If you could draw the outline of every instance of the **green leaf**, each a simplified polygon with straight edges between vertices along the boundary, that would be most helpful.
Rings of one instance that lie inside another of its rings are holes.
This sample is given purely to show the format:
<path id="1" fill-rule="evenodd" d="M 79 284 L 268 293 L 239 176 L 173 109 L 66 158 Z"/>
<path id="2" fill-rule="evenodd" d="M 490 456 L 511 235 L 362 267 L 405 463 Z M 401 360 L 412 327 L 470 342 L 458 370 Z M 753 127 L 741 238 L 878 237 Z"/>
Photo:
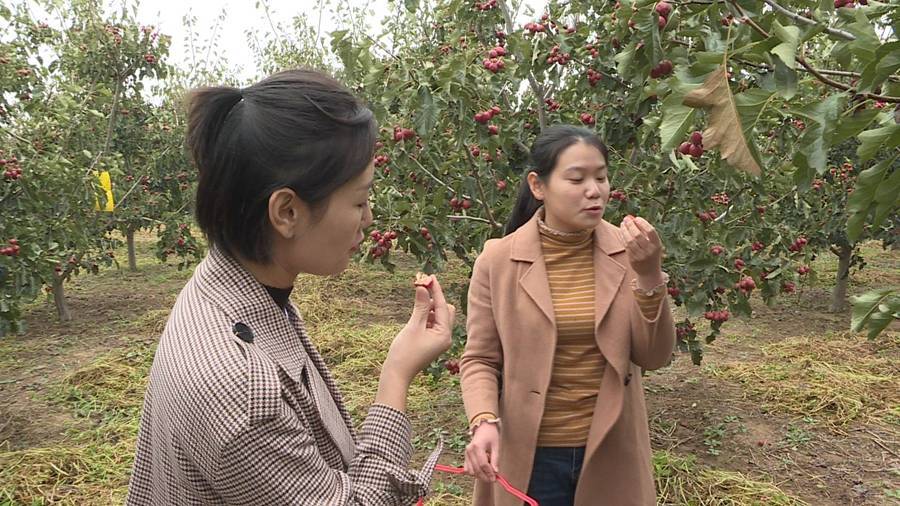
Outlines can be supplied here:
<path id="1" fill-rule="evenodd" d="M 662 110 L 663 118 L 660 128 L 660 134 L 663 151 L 668 151 L 673 149 L 678 145 L 681 140 L 685 139 L 688 131 L 694 123 L 694 119 L 696 114 L 696 109 L 686 106 L 682 104 L 683 96 L 673 93 L 663 101 L 661 109 Z"/>
<path id="2" fill-rule="evenodd" d="M 786 66 L 786 64 L 779 59 L 775 59 L 775 71 L 774 79 L 779 94 L 788 101 L 796 95 L 798 86 L 798 80 L 796 72 Z"/>
<path id="3" fill-rule="evenodd" d="M 419 97 L 419 109 L 416 114 L 414 121 L 417 133 L 425 138 L 430 138 L 436 123 L 437 117 L 437 108 L 429 88 L 423 85 L 419 89 L 418 95 Z"/>
<path id="4" fill-rule="evenodd" d="M 857 154 L 862 162 L 869 160 L 877 153 L 882 150 L 890 150 L 896 147 L 900 146 L 900 125 L 896 124 L 884 127 L 865 131 L 857 137 L 861 143 L 857 150 Z"/>
<path id="5" fill-rule="evenodd" d="M 859 80 L 858 87 L 859 91 L 866 92 L 871 91 L 886 80 L 893 73 L 900 69 L 900 41 L 892 41 L 884 44 L 877 49 L 875 53 L 875 60 L 868 64 L 864 69 Z"/>
<path id="6" fill-rule="evenodd" d="M 857 185 L 847 201 L 847 237 L 852 242 L 856 242 L 861 235 L 866 218 L 873 203 L 877 205 L 896 207 L 896 196 L 900 194 L 900 178 L 894 175 L 889 175 L 888 170 L 897 159 L 898 155 L 881 162 L 874 166 L 861 172 L 858 178 Z M 893 174 L 900 173 L 896 169 Z M 883 199 L 879 202 L 876 197 Z M 881 214 L 885 214 L 883 210 Z"/>
<path id="7" fill-rule="evenodd" d="M 405 6 L 407 10 L 411 13 L 415 13 L 418 7 L 419 1 L 417 0 L 405 0 Z"/>
<path id="8" fill-rule="evenodd" d="M 896 318 L 900 312 L 900 297 L 894 296 L 895 288 L 886 288 L 869 292 L 850 298 L 853 304 L 851 322 L 851 330 L 859 333 L 867 324 L 869 328 L 868 338 L 873 339 Z"/>
<path id="9" fill-rule="evenodd" d="M 867 127 L 876 117 L 879 111 L 875 109 L 866 109 L 862 110 L 858 110 L 850 115 L 842 116 L 838 122 L 832 141 L 835 146 L 851 137 L 855 137 Z"/>
<path id="10" fill-rule="evenodd" d="M 770 51 L 777 56 L 786 66 L 792 70 L 796 68 L 796 55 L 799 43 L 800 35 L 800 29 L 796 26 L 782 26 L 777 20 L 772 23 L 773 33 L 781 42 Z"/>

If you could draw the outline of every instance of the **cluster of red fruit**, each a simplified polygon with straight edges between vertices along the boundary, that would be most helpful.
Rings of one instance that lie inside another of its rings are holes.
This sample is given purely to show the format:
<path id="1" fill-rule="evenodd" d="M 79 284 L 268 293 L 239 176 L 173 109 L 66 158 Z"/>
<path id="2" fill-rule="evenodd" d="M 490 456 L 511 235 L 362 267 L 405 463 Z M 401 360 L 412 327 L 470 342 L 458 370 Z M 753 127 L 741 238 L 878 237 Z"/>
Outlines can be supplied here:
<path id="1" fill-rule="evenodd" d="M 506 66 L 502 57 L 491 57 L 483 60 L 483 67 L 491 72 L 495 74 L 501 70 Z"/>
<path id="2" fill-rule="evenodd" d="M 667 288 L 667 292 L 670 296 L 674 297 L 678 297 L 681 293 L 681 290 L 675 286 L 671 286 Z"/>
<path id="3" fill-rule="evenodd" d="M 789 251 L 794 252 L 799 252 L 807 245 L 808 241 L 806 238 L 801 236 L 801 237 L 797 238 L 789 248 Z"/>
<path id="4" fill-rule="evenodd" d="M 152 65 L 153 64 L 157 62 L 155 55 L 151 54 L 152 53 L 148 53 L 144 55 L 144 59 L 147 63 Z"/>
<path id="5" fill-rule="evenodd" d="M 797 119 L 796 119 L 792 121 L 792 125 L 797 129 L 801 131 L 805 129 L 805 122 L 801 120 Z"/>
<path id="6" fill-rule="evenodd" d="M 499 180 L 496 182 L 496 186 L 499 191 L 504 191 L 507 187 L 507 182 L 504 180 Z"/>
<path id="7" fill-rule="evenodd" d="M 654 79 L 667 76 L 672 73 L 674 68 L 673 64 L 670 60 L 666 59 L 659 62 L 655 67 L 651 69 L 650 74 L 651 78 L 655 78 Z"/>
<path id="8" fill-rule="evenodd" d="M 601 73 L 593 69 L 589 68 L 586 73 L 588 80 L 590 86 L 594 87 L 600 81 L 602 77 Z"/>
<path id="9" fill-rule="evenodd" d="M 115 44 L 119 45 L 123 41 L 121 34 L 120 28 L 114 26 L 108 25 L 104 28 L 106 32 L 113 36 Z"/>
<path id="10" fill-rule="evenodd" d="M 474 120 L 479 123 L 484 124 L 488 123 L 494 116 L 500 114 L 501 110 L 498 106 L 494 105 L 490 109 L 476 113 L 474 116 Z"/>
<path id="11" fill-rule="evenodd" d="M 5 246 L 0 249 L 0 255 L 5 256 L 17 256 L 20 250 L 20 248 L 18 240 L 14 238 L 8 240 L 8 244 L 11 246 Z"/>
<path id="12" fill-rule="evenodd" d="M 390 160 L 389 156 L 380 154 L 381 155 L 376 155 L 374 158 L 374 163 L 375 167 L 381 167 L 385 165 L 390 162 Z"/>
<path id="13" fill-rule="evenodd" d="M 0 159 L 0 167 L 5 167 L 4 175 L 5 179 L 10 180 L 16 180 L 21 177 L 22 171 L 21 167 L 19 166 L 17 158 L 13 157 L 8 158 L 10 159 Z"/>
<path id="14" fill-rule="evenodd" d="M 427 241 L 426 249 L 431 250 L 433 249 L 433 238 L 428 228 L 426 227 L 421 227 L 420 231 L 420 235 Z"/>
<path id="15" fill-rule="evenodd" d="M 460 373 L 460 368 L 458 360 L 454 359 L 450 359 L 445 361 L 444 366 L 447 371 L 452 375 L 456 375 Z"/>
<path id="16" fill-rule="evenodd" d="M 825 182 L 821 179 L 815 178 L 812 183 L 812 188 L 817 191 L 821 190 Z"/>
<path id="17" fill-rule="evenodd" d="M 738 259 L 735 259 L 734 264 L 735 269 L 739 271 L 743 269 L 746 265 L 744 260 L 740 258 L 736 258 Z"/>
<path id="18" fill-rule="evenodd" d="M 676 325 L 676 336 L 679 340 L 683 340 L 684 338 L 688 337 L 695 332 L 695 328 L 691 322 L 686 322 L 684 323 L 680 323 Z"/>
<path id="19" fill-rule="evenodd" d="M 465 198 L 463 199 L 458 199 L 457 197 L 453 197 L 450 201 L 450 205 L 455 211 L 466 210 L 472 207 L 472 203 L 470 200 Z"/>
<path id="20" fill-rule="evenodd" d="M 497 7 L 497 0 L 488 0 L 484 2 L 476 2 L 475 8 L 480 11 L 485 11 L 493 9 Z"/>
<path id="21" fill-rule="evenodd" d="M 730 315 L 729 311 L 725 310 L 719 311 L 708 311 L 704 313 L 704 318 L 711 321 L 716 322 L 724 322 L 729 319 Z"/>
<path id="22" fill-rule="evenodd" d="M 655 10 L 659 16 L 658 25 L 659 29 L 663 29 L 667 24 L 668 17 L 671 15 L 672 7 L 668 2 L 662 1 L 655 6 Z"/>
<path id="23" fill-rule="evenodd" d="M 706 223 L 710 222 L 714 220 L 718 217 L 716 211 L 712 210 L 702 212 L 698 213 L 698 217 L 702 223 Z"/>
<path id="24" fill-rule="evenodd" d="M 725 192 L 723 192 L 714 194 L 711 198 L 716 204 L 723 205 L 727 205 L 731 202 L 729 195 Z"/>
<path id="25" fill-rule="evenodd" d="M 594 116 L 589 113 L 581 113 L 579 116 L 582 123 L 586 125 L 594 125 L 596 121 Z"/>
<path id="26" fill-rule="evenodd" d="M 394 231 L 388 231 L 382 232 L 375 230 L 370 233 L 370 237 L 375 244 L 371 247 L 370 252 L 373 258 L 378 258 L 384 255 L 392 246 L 392 241 L 397 238 L 397 233 Z"/>
<path id="27" fill-rule="evenodd" d="M 689 155 L 695 158 L 698 158 L 703 155 L 704 149 L 702 144 L 703 140 L 702 132 L 698 131 L 694 131 L 691 135 L 689 142 L 683 142 L 678 149 L 681 154 L 685 155 Z"/>
<path id="28" fill-rule="evenodd" d="M 789 293 L 794 293 L 796 289 L 796 287 L 795 283 L 791 282 L 786 282 L 782 284 L 781 288 L 781 292 L 791 294 Z"/>
<path id="29" fill-rule="evenodd" d="M 556 45 L 551 48 L 551 52 L 546 61 L 547 65 L 551 65 L 555 63 L 565 67 L 571 59 L 571 54 L 564 52 L 560 52 L 560 49 L 558 45 Z"/>
<path id="30" fill-rule="evenodd" d="M 610 193 L 610 199 L 622 202 L 627 202 L 628 199 L 626 194 L 623 192 L 619 190 L 615 190 Z"/>
<path id="31" fill-rule="evenodd" d="M 724 251 L 724 247 L 720 245 L 715 245 L 710 248 L 710 253 L 716 256 L 721 255 Z"/>
<path id="32" fill-rule="evenodd" d="M 757 252 L 761 251 L 765 249 L 765 244 L 761 242 L 757 241 L 756 241 L 751 244 L 751 251 L 756 252 Z"/>
<path id="33" fill-rule="evenodd" d="M 524 29 L 528 31 L 532 34 L 545 32 L 546 28 L 545 24 L 537 23 L 530 22 L 524 25 Z"/>
<path id="34" fill-rule="evenodd" d="M 811 271 L 810 267 L 804 265 L 797 268 L 797 272 L 802 276 L 807 274 Z"/>
<path id="35" fill-rule="evenodd" d="M 836 180 L 846 181 L 852 177 L 851 175 L 854 169 L 852 164 L 849 162 L 844 162 L 839 170 L 837 167 L 831 167 L 829 171 L 832 176 Z"/>
<path id="36" fill-rule="evenodd" d="M 842 7 L 854 8 L 856 0 L 834 0 L 834 5 L 835 9 L 844 8 Z M 868 5 L 868 0 L 858 0 L 858 3 L 863 6 Z"/>
<path id="37" fill-rule="evenodd" d="M 561 108 L 561 104 L 557 102 L 552 99 L 548 98 L 549 99 L 545 99 L 545 103 L 548 107 L 549 111 L 553 112 L 558 110 Z"/>
<path id="38" fill-rule="evenodd" d="M 595 48 L 596 47 L 592 44 L 588 44 L 584 46 L 585 50 L 590 53 L 591 57 L 595 58 L 599 57 L 599 50 Z"/>
<path id="39" fill-rule="evenodd" d="M 404 128 L 398 126 L 394 126 L 393 140 L 397 142 L 415 138 L 416 134 L 412 129 Z"/>
<path id="40" fill-rule="evenodd" d="M 735 288 L 738 288 L 745 295 L 749 295 L 756 287 L 755 281 L 749 276 L 744 276 L 739 282 L 735 284 Z"/>

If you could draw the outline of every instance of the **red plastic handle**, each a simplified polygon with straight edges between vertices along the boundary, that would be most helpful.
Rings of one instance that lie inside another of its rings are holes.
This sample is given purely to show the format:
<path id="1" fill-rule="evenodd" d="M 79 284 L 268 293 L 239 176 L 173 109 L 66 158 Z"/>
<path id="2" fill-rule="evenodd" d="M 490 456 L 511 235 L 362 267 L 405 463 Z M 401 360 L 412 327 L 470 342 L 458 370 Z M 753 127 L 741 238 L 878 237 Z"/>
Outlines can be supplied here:
<path id="1" fill-rule="evenodd" d="M 499 474 L 497 474 L 497 480 L 506 491 L 515 497 L 523 501 L 530 506 L 539 506 L 538 502 L 528 496 L 523 492 L 511 485 L 506 478 Z M 465 474 L 464 468 L 460 467 L 456 467 L 437 464 L 435 470 L 451 474 Z M 421 498 L 420 498 L 416 506 L 423 506 L 425 501 Z"/>

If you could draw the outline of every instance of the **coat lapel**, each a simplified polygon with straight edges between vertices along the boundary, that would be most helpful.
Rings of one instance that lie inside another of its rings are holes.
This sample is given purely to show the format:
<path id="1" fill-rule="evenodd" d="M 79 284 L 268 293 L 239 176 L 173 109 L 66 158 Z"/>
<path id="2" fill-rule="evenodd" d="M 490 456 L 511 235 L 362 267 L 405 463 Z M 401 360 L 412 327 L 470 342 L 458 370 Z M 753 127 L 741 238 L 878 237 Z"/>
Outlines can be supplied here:
<path id="1" fill-rule="evenodd" d="M 625 277 L 626 268 L 611 256 L 624 251 L 624 244 L 620 237 L 618 228 L 604 221 L 595 229 L 594 238 L 594 250 L 593 261 L 595 281 L 595 338 L 600 349 L 609 364 L 619 373 L 620 377 L 624 377 L 630 358 L 629 343 L 619 340 L 609 339 L 601 333 L 600 328 L 602 322 L 619 291 Z"/>
<path id="2" fill-rule="evenodd" d="M 511 247 L 511 257 L 513 261 L 524 262 L 530 264 L 519 269 L 520 276 L 518 282 L 520 287 L 541 311 L 555 329 L 555 315 L 546 266 L 542 252 L 540 235 L 537 222 L 538 213 L 515 233 Z"/>

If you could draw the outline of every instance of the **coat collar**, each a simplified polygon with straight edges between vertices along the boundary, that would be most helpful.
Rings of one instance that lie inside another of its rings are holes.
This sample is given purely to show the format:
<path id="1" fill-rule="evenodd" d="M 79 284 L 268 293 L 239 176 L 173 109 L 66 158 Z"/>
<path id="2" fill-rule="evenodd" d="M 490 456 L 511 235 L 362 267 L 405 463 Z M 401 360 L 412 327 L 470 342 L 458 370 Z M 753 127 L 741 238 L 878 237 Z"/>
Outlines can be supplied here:
<path id="1" fill-rule="evenodd" d="M 511 259 L 515 261 L 535 262 L 542 257 L 542 251 L 538 224 L 539 212 L 536 212 L 531 219 L 511 234 Z M 594 247 L 607 255 L 612 255 L 624 251 L 624 244 L 618 228 L 602 219 L 594 231 Z"/>
<path id="2" fill-rule="evenodd" d="M 293 380 L 299 383 L 302 379 L 302 370 L 306 363 L 306 353 L 300 339 L 299 328 L 295 328 L 291 320 L 272 298 L 261 283 L 234 258 L 213 246 L 206 257 L 198 266 L 195 272 L 197 287 L 235 323 L 239 322 L 248 326 L 253 334 L 253 343 L 280 366 Z M 302 327 L 302 321 L 296 311 L 292 311 L 296 316 L 298 325 Z"/>

